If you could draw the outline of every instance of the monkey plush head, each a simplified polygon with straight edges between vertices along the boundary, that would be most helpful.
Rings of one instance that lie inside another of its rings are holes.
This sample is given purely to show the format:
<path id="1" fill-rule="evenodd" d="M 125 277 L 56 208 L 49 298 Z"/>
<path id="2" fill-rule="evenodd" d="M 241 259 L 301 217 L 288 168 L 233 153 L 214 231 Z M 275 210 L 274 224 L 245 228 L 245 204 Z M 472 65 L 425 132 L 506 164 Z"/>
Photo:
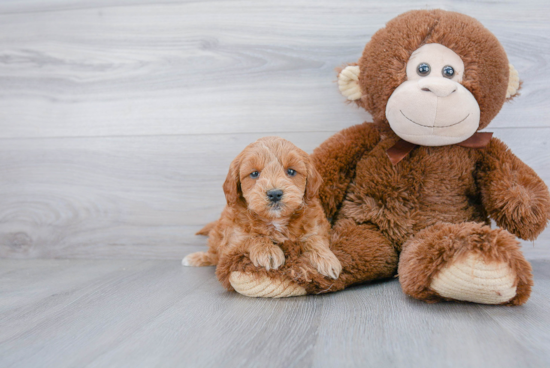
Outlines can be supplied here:
<path id="1" fill-rule="evenodd" d="M 474 19 L 463 14 L 441 10 L 417 10 L 405 13 L 393 19 L 373 35 L 358 63 L 347 66 L 339 74 L 338 81 L 340 90 L 348 99 L 356 102 L 372 114 L 375 123 L 382 127 L 390 127 L 402 140 L 425 146 L 442 146 L 463 142 L 479 130 L 487 126 L 500 110 L 504 102 L 517 94 L 520 84 L 518 74 L 508 61 L 505 51 L 495 36 Z"/>

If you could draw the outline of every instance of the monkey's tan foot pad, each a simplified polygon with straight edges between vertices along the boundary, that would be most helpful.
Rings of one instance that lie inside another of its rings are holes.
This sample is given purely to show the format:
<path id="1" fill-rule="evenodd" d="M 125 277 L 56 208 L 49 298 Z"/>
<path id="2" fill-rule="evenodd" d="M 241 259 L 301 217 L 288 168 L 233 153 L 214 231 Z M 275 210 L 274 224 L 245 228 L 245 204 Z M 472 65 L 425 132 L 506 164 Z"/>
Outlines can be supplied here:
<path id="1" fill-rule="evenodd" d="M 507 302 L 513 298 L 516 294 L 516 275 L 506 262 L 495 262 L 487 263 L 479 255 L 471 254 L 462 260 L 451 263 L 440 271 L 431 283 L 430 288 L 443 297 L 450 298 L 456 300 L 472 302 L 484 304 L 499 304 Z"/>
<path id="2" fill-rule="evenodd" d="M 229 278 L 229 282 L 236 291 L 241 294 L 250 297 L 277 298 L 289 297 L 305 295 L 307 290 L 289 280 L 270 279 L 269 277 L 261 275 L 252 274 L 241 272 L 232 272 Z"/>

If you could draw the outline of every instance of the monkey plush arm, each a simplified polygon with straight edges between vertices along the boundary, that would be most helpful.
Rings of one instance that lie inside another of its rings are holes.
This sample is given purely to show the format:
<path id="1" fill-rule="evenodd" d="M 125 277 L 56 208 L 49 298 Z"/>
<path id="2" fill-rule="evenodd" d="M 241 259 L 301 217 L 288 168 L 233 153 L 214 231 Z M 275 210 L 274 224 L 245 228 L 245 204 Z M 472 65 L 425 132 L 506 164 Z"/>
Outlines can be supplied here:
<path id="1" fill-rule="evenodd" d="M 527 240 L 534 240 L 546 227 L 550 214 L 550 195 L 547 187 L 534 171 L 511 152 L 506 145 L 496 138 L 492 138 L 490 143 L 482 152 L 477 174 L 481 192 L 482 202 L 490 217 L 494 219 L 499 226 L 506 229 L 520 238 Z"/>
<path id="2" fill-rule="evenodd" d="M 372 123 L 363 123 L 343 130 L 328 139 L 315 149 L 311 156 L 316 168 L 323 178 L 323 183 L 320 188 L 319 193 L 321 202 L 328 218 L 332 218 L 338 209 L 344 198 L 348 185 L 355 175 L 355 169 L 358 162 L 363 155 L 374 147 L 380 141 L 380 136 L 377 130 Z"/>

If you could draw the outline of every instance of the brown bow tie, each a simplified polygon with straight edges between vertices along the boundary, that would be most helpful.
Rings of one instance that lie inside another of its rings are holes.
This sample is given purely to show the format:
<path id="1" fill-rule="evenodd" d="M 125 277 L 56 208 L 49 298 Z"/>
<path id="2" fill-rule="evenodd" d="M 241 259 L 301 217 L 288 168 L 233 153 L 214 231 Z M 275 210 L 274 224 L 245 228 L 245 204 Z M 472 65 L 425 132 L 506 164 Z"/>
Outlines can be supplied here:
<path id="1" fill-rule="evenodd" d="M 418 145 L 413 143 L 408 142 L 402 139 L 400 139 L 390 148 L 386 152 L 389 158 L 393 165 L 395 165 L 401 161 L 405 157 Z M 490 141 L 493 134 L 492 132 L 477 132 L 466 140 L 456 144 L 463 147 L 472 148 L 482 148 L 486 146 Z"/>

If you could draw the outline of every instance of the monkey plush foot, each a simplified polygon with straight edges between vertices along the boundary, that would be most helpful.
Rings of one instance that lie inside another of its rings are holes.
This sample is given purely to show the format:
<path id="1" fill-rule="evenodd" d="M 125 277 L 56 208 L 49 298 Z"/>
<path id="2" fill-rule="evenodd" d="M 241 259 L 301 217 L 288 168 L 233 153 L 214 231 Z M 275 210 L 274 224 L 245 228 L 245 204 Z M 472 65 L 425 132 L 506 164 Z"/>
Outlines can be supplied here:
<path id="1" fill-rule="evenodd" d="M 517 285 L 515 285 L 516 273 L 509 267 L 507 262 L 486 262 L 480 255 L 474 254 L 470 254 L 462 260 L 450 264 L 443 268 L 433 279 L 429 287 L 443 297 L 461 301 L 466 301 L 484 304 L 501 304 L 509 301 L 516 296 Z"/>
<path id="2" fill-rule="evenodd" d="M 246 296 L 251 297 L 278 298 L 297 296 L 305 295 L 307 290 L 287 279 L 272 279 L 264 275 L 240 272 L 235 271 L 230 274 L 229 281 L 232 287 L 239 293 Z"/>
<path id="3" fill-rule="evenodd" d="M 530 263 L 525 260 L 516 237 L 503 229 L 494 229 L 482 224 L 470 222 L 457 224 L 437 224 L 424 229 L 405 243 L 399 260 L 398 273 L 403 291 L 414 298 L 428 302 L 449 301 L 463 301 L 487 304 L 521 305 L 528 301 L 533 283 Z"/>

